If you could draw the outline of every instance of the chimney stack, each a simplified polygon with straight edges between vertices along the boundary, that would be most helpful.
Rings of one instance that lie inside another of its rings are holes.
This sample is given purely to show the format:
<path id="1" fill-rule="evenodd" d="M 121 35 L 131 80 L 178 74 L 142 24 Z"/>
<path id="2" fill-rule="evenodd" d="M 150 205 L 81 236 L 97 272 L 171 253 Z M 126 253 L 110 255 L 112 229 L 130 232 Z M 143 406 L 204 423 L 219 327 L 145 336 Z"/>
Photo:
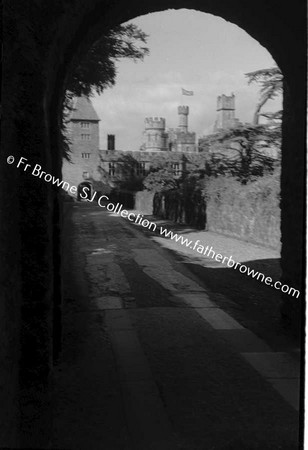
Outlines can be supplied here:
<path id="1" fill-rule="evenodd" d="M 107 150 L 109 150 L 114 151 L 115 149 L 115 135 L 109 134 L 107 136 Z"/>

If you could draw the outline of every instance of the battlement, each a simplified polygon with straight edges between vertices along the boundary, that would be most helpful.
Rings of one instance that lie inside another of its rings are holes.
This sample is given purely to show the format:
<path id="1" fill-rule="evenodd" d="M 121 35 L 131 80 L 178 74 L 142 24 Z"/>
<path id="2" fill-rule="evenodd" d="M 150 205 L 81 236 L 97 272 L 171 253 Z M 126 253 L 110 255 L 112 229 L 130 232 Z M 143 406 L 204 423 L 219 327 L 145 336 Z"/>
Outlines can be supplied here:
<path id="1" fill-rule="evenodd" d="M 145 129 L 148 130 L 153 129 L 157 130 L 161 130 L 161 131 L 165 130 L 165 119 L 161 117 L 149 117 L 145 119 Z"/>
<path id="2" fill-rule="evenodd" d="M 178 114 L 182 114 L 187 115 L 189 114 L 189 107 L 184 105 L 180 105 L 182 106 L 178 106 Z"/>
<path id="3" fill-rule="evenodd" d="M 222 110 L 235 110 L 235 97 L 233 93 L 232 94 L 231 96 L 222 95 L 217 97 L 217 111 Z"/>

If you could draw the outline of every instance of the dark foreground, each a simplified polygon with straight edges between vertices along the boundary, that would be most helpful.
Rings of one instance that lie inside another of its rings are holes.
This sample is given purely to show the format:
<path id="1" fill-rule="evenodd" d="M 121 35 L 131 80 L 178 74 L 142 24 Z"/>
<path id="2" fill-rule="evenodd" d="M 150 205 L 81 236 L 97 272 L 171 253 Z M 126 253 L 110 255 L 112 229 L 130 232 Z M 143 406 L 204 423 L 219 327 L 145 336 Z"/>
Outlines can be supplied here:
<path id="1" fill-rule="evenodd" d="M 54 419 L 52 448 L 61 449 L 107 450 L 240 449 L 297 449 L 299 421 L 298 412 L 298 386 L 299 366 L 296 352 L 276 351 L 220 307 L 204 284 L 171 254 L 120 217 L 109 215 L 95 205 L 75 204 L 69 206 L 65 228 L 65 294 L 63 326 L 63 352 L 56 370 L 53 396 L 54 402 Z"/>

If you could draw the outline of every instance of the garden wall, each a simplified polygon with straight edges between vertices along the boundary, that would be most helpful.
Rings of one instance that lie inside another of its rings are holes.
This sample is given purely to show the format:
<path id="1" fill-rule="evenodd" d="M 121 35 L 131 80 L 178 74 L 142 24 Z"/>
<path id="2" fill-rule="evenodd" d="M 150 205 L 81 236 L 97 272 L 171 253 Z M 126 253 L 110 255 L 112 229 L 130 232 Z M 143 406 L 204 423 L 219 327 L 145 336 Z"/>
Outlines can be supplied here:
<path id="1" fill-rule="evenodd" d="M 280 192 L 278 175 L 261 177 L 257 180 L 244 185 L 233 178 L 222 176 L 215 178 L 210 177 L 206 182 L 204 189 L 187 193 L 179 189 L 154 194 L 148 191 L 143 191 L 136 194 L 135 208 L 146 214 L 151 214 L 180 223 L 190 225 L 200 229 L 204 229 L 232 236 L 268 247 L 279 249 L 281 236 L 280 227 Z"/>
<path id="2" fill-rule="evenodd" d="M 195 227 L 199 229 L 204 229 L 206 224 L 206 210 L 205 203 L 201 191 L 195 191 L 189 195 L 185 194 L 182 190 L 178 189 L 165 192 L 156 193 L 154 197 L 153 214 L 173 221 L 179 223 L 187 224 Z"/>
<path id="3" fill-rule="evenodd" d="M 242 185 L 238 182 L 229 178 L 221 177 L 214 179 L 207 185 L 205 194 L 207 205 L 207 226 L 208 230 L 234 236 L 247 241 L 278 249 L 280 249 L 280 240 L 281 236 L 280 225 L 280 190 L 278 177 L 269 176 L 260 178 L 258 181 L 251 182 L 246 185 Z"/>

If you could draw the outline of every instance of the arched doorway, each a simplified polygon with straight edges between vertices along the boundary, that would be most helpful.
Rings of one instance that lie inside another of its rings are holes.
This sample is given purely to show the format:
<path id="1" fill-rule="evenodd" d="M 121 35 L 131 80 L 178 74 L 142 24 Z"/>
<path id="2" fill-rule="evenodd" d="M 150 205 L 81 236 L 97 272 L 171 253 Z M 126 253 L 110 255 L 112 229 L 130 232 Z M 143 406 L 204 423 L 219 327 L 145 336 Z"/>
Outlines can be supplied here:
<path id="1" fill-rule="evenodd" d="M 305 177 L 303 169 L 306 159 L 304 146 L 305 126 L 299 107 L 294 108 L 291 104 L 304 105 L 302 95 L 305 88 L 305 75 L 300 70 L 300 56 L 305 50 L 305 45 L 300 45 L 293 28 L 286 30 L 282 25 L 283 21 L 278 18 L 274 4 L 266 8 L 266 20 L 271 22 L 272 30 L 264 26 L 264 15 L 260 15 L 261 5 L 256 6 L 250 5 L 249 9 L 245 8 L 241 1 L 232 4 L 225 2 L 209 2 L 205 4 L 198 1 L 179 1 L 171 0 L 167 3 L 161 4 L 146 5 L 137 0 L 130 5 L 130 10 L 121 9 L 120 3 L 113 10 L 105 10 L 105 4 L 94 2 L 87 5 L 87 13 L 83 12 L 79 17 L 79 21 L 71 38 L 71 45 L 65 63 L 61 68 L 58 77 L 64 79 L 65 73 L 69 73 L 71 65 L 76 58 L 83 54 L 100 35 L 103 26 L 109 28 L 144 14 L 165 10 L 169 8 L 187 8 L 219 16 L 239 26 L 255 39 L 269 51 L 281 69 L 284 76 L 284 103 L 282 155 L 281 196 L 282 213 L 281 217 L 283 281 L 287 284 L 303 289 L 302 282 L 302 251 L 304 244 L 303 236 L 304 224 L 304 192 L 303 188 Z M 279 13 L 280 17 L 291 15 L 291 24 L 295 17 L 295 8 L 290 12 L 286 6 Z M 299 303 L 292 302 L 288 304 L 297 316 Z M 294 154 L 294 145 L 302 150 Z M 292 52 L 286 52 L 284 48 L 292 48 Z M 286 55 L 291 55 L 293 62 Z M 297 6 L 300 10 L 300 1 Z"/>
<path id="2" fill-rule="evenodd" d="M 284 103 L 282 155 L 281 200 L 282 213 L 281 217 L 283 282 L 287 284 L 298 287 L 303 290 L 302 281 L 302 251 L 304 244 L 303 234 L 304 226 L 304 192 L 303 188 L 305 177 L 304 170 L 306 157 L 305 152 L 305 122 L 303 114 L 304 106 L 302 93 L 305 89 L 305 75 L 300 69 L 300 57 L 305 53 L 304 38 L 300 44 L 294 28 L 285 29 L 283 18 L 291 14 L 289 24 L 296 20 L 296 11 L 300 11 L 301 7 L 299 0 L 292 12 L 285 6 L 277 13 L 274 3 L 265 7 L 266 12 L 265 17 L 272 27 L 265 27 L 261 4 L 245 7 L 241 0 L 231 4 L 224 1 L 219 3 L 215 2 L 183 1 L 171 0 L 166 3 L 146 5 L 137 0 L 130 5 L 129 11 L 122 7 L 122 2 L 110 10 L 106 8 L 105 4 L 92 0 L 75 20 L 75 27 L 68 44 L 65 62 L 58 72 L 57 77 L 63 90 L 61 82 L 69 72 L 73 62 L 87 51 L 94 41 L 100 38 L 102 27 L 109 28 L 148 13 L 162 11 L 168 8 L 187 8 L 218 16 L 239 26 L 255 39 L 269 51 L 279 66 L 284 76 Z M 292 302 L 288 305 L 297 317 L 296 321 L 298 327 L 298 313 L 299 303 Z M 53 115 L 56 108 L 59 114 L 61 105 L 53 104 Z M 294 154 L 294 146 L 302 149 Z M 292 48 L 292 52 L 286 52 L 285 48 Z M 296 32 L 301 33 L 300 26 Z M 54 99 L 60 98 L 54 94 Z"/>

